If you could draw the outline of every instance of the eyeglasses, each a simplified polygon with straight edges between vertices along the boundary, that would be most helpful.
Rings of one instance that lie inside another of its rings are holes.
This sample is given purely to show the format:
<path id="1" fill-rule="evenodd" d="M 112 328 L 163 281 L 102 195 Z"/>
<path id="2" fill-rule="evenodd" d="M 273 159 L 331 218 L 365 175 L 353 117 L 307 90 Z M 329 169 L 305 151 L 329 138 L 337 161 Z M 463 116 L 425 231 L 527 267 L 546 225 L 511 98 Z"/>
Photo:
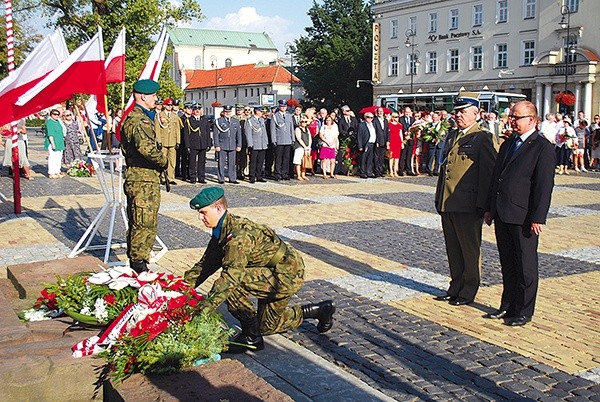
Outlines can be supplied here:
<path id="1" fill-rule="evenodd" d="M 371 119 L 375 117 L 372 116 L 365 116 L 365 119 Z"/>
<path id="2" fill-rule="evenodd" d="M 64 114 L 64 117 L 73 117 L 73 115 L 71 114 Z"/>
<path id="3" fill-rule="evenodd" d="M 524 118 L 533 117 L 532 115 L 517 116 L 515 115 L 509 115 L 508 117 L 509 119 L 517 121 Z"/>
<path id="4" fill-rule="evenodd" d="M 58 116 L 61 114 L 59 113 L 51 113 L 52 116 Z"/>

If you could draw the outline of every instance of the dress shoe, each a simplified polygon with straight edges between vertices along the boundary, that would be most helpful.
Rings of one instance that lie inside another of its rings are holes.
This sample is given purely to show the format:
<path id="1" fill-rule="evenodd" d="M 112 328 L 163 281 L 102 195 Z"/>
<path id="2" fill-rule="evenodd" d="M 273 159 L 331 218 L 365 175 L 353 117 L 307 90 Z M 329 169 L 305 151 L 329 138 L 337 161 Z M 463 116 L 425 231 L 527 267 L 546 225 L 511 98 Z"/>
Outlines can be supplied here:
<path id="1" fill-rule="evenodd" d="M 507 312 L 508 311 L 504 310 L 498 309 L 498 310 L 488 313 L 483 316 L 483 318 L 490 319 L 500 319 L 506 316 Z"/>
<path id="2" fill-rule="evenodd" d="M 451 301 L 456 300 L 456 297 L 452 296 L 448 294 L 443 294 L 445 295 L 442 295 L 434 297 L 434 300 L 439 301 Z"/>
<path id="3" fill-rule="evenodd" d="M 458 297 L 457 299 L 453 300 L 450 301 L 449 304 L 455 306 L 467 305 L 472 303 L 474 301 L 469 299 Z"/>
<path id="4" fill-rule="evenodd" d="M 189 183 L 193 184 L 197 181 L 195 179 L 190 179 L 186 181 Z"/>
<path id="5" fill-rule="evenodd" d="M 236 180 L 237 181 L 231 181 L 228 183 L 233 184 L 238 184 L 240 183 Z"/>
<path id="6" fill-rule="evenodd" d="M 260 178 L 256 180 L 259 182 L 262 182 L 263 183 L 268 181 L 263 178 Z"/>
<path id="7" fill-rule="evenodd" d="M 202 184 L 206 184 L 207 183 L 205 179 L 201 179 L 197 181 Z"/>
<path id="8" fill-rule="evenodd" d="M 173 181 L 169 181 L 169 184 L 172 185 L 177 185 L 177 182 Z"/>
<path id="9" fill-rule="evenodd" d="M 360 178 L 363 179 L 367 179 L 368 177 L 364 175 L 361 175 Z"/>
<path id="10" fill-rule="evenodd" d="M 256 181 L 256 179 L 254 178 L 249 178 L 249 183 L 255 183 Z"/>
<path id="11" fill-rule="evenodd" d="M 516 316 L 518 317 L 513 317 L 505 319 L 505 325 L 510 326 L 522 326 L 531 321 L 531 317 L 525 316 Z"/>
<path id="12" fill-rule="evenodd" d="M 224 184 L 224 181 L 223 180 L 219 180 L 218 183 L 220 184 Z"/>

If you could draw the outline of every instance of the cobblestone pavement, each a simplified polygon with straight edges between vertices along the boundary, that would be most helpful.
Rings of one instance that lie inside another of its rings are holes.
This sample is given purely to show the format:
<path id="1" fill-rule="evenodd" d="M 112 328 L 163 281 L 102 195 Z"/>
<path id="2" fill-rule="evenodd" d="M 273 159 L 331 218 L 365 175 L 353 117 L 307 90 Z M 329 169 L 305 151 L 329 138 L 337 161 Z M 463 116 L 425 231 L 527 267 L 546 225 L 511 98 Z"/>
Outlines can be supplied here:
<path id="1" fill-rule="evenodd" d="M 600 268 L 600 174 L 589 173 L 557 177 L 549 219 L 540 240 L 540 289 L 535 318 L 526 327 L 512 328 L 482 318 L 483 314 L 496 308 L 500 300 L 501 278 L 493 228 L 484 227 L 482 286 L 473 305 L 457 307 L 434 301 L 432 296 L 444 292 L 448 282 L 447 261 L 439 217 L 433 207 L 435 179 L 427 176 L 365 180 L 345 176 L 331 181 L 311 176 L 309 182 L 288 181 L 224 186 L 232 212 L 271 226 L 305 256 L 307 282 L 295 302 L 334 299 L 338 307 L 334 328 L 326 334 L 318 334 L 313 323 L 305 322 L 299 330 L 283 335 L 288 339 L 331 362 L 391 398 L 399 400 L 600 400 Z M 12 183 L 3 169 L 0 184 L 0 266 L 66 257 L 105 203 L 97 178 L 46 179 L 44 154 L 33 138 L 30 155 L 35 172 L 33 181 L 22 180 L 23 215 L 13 215 Z M 210 236 L 187 203 L 203 187 L 179 181 L 170 194 L 163 191 L 158 234 L 170 250 L 157 263 L 159 267 L 181 274 L 199 259 Z M 119 215 L 115 221 L 114 244 L 124 241 L 124 225 Z M 101 222 L 94 243 L 106 242 L 108 220 Z M 215 162 L 209 162 L 208 181 L 216 185 Z M 124 258 L 122 249 L 114 249 L 110 256 L 111 261 Z M 102 258 L 103 251 L 89 252 Z"/>

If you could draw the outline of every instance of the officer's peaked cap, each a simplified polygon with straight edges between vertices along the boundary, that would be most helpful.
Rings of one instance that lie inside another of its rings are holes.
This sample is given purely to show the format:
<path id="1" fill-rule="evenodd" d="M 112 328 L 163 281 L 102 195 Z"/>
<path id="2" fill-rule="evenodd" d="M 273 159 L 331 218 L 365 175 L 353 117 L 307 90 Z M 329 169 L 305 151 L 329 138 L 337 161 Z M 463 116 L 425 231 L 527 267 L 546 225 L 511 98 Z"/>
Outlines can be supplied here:
<path id="1" fill-rule="evenodd" d="M 461 91 L 455 99 L 454 104 L 454 110 L 458 110 L 466 108 L 472 106 L 479 108 L 480 106 L 479 98 L 480 94 L 476 92 L 469 92 Z"/>

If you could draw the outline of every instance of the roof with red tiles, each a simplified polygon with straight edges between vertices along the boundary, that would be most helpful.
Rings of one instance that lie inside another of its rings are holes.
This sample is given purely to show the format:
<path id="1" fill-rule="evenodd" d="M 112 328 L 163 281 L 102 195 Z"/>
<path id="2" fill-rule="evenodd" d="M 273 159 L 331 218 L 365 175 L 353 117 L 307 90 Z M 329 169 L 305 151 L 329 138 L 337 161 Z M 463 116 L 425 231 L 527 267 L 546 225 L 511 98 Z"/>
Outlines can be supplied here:
<path id="1" fill-rule="evenodd" d="M 273 83 L 290 83 L 290 74 L 294 84 L 298 84 L 302 82 L 284 67 L 280 65 L 270 65 L 249 64 L 209 70 L 186 70 L 186 77 L 188 84 L 187 89 L 198 89 L 210 87 L 214 87 L 218 79 L 218 87 Z"/>

